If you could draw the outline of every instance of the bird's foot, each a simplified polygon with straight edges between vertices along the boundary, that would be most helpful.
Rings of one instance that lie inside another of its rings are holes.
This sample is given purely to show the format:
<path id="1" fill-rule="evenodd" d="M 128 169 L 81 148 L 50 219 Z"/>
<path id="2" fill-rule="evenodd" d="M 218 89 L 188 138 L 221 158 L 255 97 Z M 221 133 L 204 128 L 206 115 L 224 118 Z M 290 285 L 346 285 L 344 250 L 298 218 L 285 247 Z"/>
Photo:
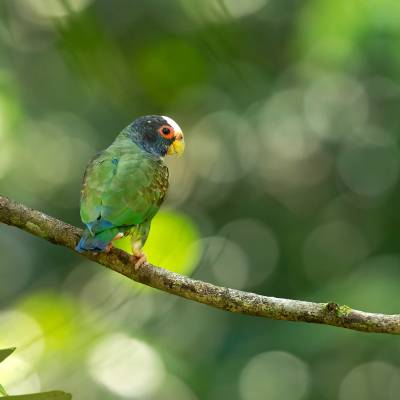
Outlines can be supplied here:
<path id="1" fill-rule="evenodd" d="M 109 242 L 104 251 L 105 253 L 109 253 L 113 247 L 113 241 L 117 240 L 123 237 L 125 235 L 121 232 L 117 233 L 114 238 Z"/>
<path id="2" fill-rule="evenodd" d="M 106 252 L 106 254 L 110 252 L 113 246 L 111 241 L 106 247 L 104 251 L 105 254 Z"/>
<path id="3" fill-rule="evenodd" d="M 132 254 L 131 259 L 134 266 L 134 270 L 136 271 L 142 266 L 147 263 L 147 259 L 145 254 L 142 249 L 142 245 L 141 241 L 136 241 L 132 242 Z"/>
<path id="4" fill-rule="evenodd" d="M 147 263 L 147 258 L 144 252 L 140 250 L 141 251 L 136 250 L 132 256 L 131 254 L 131 260 L 134 267 L 135 272 L 136 271 L 145 264 Z"/>

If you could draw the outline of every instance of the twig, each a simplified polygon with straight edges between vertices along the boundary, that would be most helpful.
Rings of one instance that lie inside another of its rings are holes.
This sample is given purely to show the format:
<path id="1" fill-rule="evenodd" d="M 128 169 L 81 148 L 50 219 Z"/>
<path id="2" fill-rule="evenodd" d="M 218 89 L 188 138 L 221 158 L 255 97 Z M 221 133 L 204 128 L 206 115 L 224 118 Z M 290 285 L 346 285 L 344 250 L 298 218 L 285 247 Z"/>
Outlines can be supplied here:
<path id="1" fill-rule="evenodd" d="M 132 265 L 129 255 L 117 249 L 113 249 L 109 254 L 100 253 L 96 255 L 84 252 L 83 256 L 138 282 L 175 295 L 227 311 L 269 318 L 277 320 L 298 321 L 331 325 L 360 331 L 381 333 L 400 334 L 400 314 L 392 315 L 371 313 L 355 310 L 349 307 L 332 302 L 326 303 L 317 303 L 264 296 L 215 285 L 183 276 L 153 265 L 147 264 L 135 270 Z M 17 227 L 52 243 L 66 247 L 73 251 L 82 231 L 77 228 L 43 213 L 29 208 L 5 197 L 0 196 L 0 222 Z"/>

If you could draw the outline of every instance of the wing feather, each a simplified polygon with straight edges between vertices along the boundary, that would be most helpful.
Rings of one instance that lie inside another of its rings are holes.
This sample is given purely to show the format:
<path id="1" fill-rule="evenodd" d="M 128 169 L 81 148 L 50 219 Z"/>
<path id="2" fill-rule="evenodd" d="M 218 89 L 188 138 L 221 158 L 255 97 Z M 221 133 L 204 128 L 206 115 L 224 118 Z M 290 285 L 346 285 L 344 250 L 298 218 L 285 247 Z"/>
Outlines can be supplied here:
<path id="1" fill-rule="evenodd" d="M 111 227 L 138 225 L 152 218 L 158 210 L 164 198 L 168 188 L 168 169 L 162 162 L 145 156 L 139 152 L 127 152 L 120 154 L 106 150 L 93 158 L 88 165 L 85 172 L 81 195 L 81 219 L 93 233 L 100 232 Z"/>

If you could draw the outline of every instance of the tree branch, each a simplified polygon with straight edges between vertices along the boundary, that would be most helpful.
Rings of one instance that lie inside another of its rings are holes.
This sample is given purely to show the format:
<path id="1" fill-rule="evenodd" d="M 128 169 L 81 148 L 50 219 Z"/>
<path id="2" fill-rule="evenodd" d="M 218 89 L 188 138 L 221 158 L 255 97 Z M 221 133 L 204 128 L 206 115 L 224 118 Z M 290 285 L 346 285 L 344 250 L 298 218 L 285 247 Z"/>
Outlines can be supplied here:
<path id="1" fill-rule="evenodd" d="M 360 331 L 381 333 L 400 334 L 400 315 L 391 315 L 363 312 L 333 303 L 317 303 L 264 296 L 256 294 L 213 285 L 205 282 L 189 278 L 150 264 L 140 267 L 137 271 L 133 268 L 129 255 L 117 249 L 113 249 L 109 254 L 102 253 L 95 255 L 88 252 L 83 254 L 84 257 L 103 265 L 131 279 L 154 288 L 191 300 L 217 308 L 232 312 L 264 317 L 277 320 L 298 321 L 331 325 Z M 0 222 L 17 227 L 52 243 L 66 247 L 75 252 L 75 247 L 82 231 L 75 227 L 4 197 L 0 196 Z"/>

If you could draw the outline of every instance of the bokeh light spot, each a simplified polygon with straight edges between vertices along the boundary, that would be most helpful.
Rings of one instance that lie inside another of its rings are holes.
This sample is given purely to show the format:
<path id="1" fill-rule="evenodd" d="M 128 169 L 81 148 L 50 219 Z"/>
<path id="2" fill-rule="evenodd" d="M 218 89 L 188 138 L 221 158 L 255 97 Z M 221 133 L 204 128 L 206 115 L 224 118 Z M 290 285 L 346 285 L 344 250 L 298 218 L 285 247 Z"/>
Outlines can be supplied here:
<path id="1" fill-rule="evenodd" d="M 198 398 L 188 385 L 183 381 L 172 375 L 167 375 L 156 393 L 152 394 L 151 400 L 197 400 Z"/>
<path id="2" fill-rule="evenodd" d="M 394 314 L 398 312 L 397 302 L 392 299 L 397 297 L 398 290 L 398 283 L 400 279 L 400 259 L 397 255 L 386 254 L 368 258 L 361 263 L 357 269 L 346 281 L 341 284 L 342 297 L 347 304 L 351 304 L 354 308 L 366 309 L 372 312 L 380 312 L 384 309 L 387 314 L 393 313 Z"/>
<path id="3" fill-rule="evenodd" d="M 377 361 L 362 364 L 354 368 L 346 375 L 341 384 L 339 392 L 339 400 L 398 400 L 400 391 L 400 370 L 391 364 Z"/>
<path id="4" fill-rule="evenodd" d="M 258 130 L 264 144 L 265 149 L 271 156 L 280 157 L 289 161 L 301 160 L 310 156 L 318 150 L 320 145 L 319 140 L 310 130 L 303 115 L 303 92 L 298 89 L 288 89 L 276 93 L 267 100 L 259 112 L 258 121 Z"/>
<path id="5" fill-rule="evenodd" d="M 39 392 L 41 389 L 41 385 L 39 377 L 36 373 L 32 373 L 32 365 L 24 359 L 21 358 L 14 354 L 13 354 L 0 364 L 0 380 L 1 384 L 6 390 L 9 395 L 20 395 L 28 393 Z"/>
<path id="6" fill-rule="evenodd" d="M 254 0 L 250 1 L 236 0 L 223 0 L 222 2 L 228 13 L 235 18 L 245 17 L 245 16 L 253 14 L 258 12 L 267 4 L 268 0 Z"/>
<path id="7" fill-rule="evenodd" d="M 27 362 L 33 363 L 37 361 L 41 356 L 44 350 L 43 330 L 41 328 L 38 322 L 28 314 L 20 311 L 12 310 L 0 312 L 0 326 L 4 328 L 0 330 L 0 348 L 6 348 L 15 347 L 17 348 L 12 357 L 16 356 L 20 356 Z"/>
<path id="8" fill-rule="evenodd" d="M 323 74 L 322 76 L 314 80 L 306 91 L 304 98 L 304 108 L 307 121 L 309 125 L 315 133 L 323 137 L 329 137 L 335 139 L 346 136 L 351 132 L 363 125 L 366 121 L 368 114 L 368 105 L 367 96 L 364 88 L 361 84 L 350 77 L 345 75 L 333 74 Z"/>
<path id="9" fill-rule="evenodd" d="M 393 187 L 398 180 L 400 167 L 399 158 L 399 152 L 393 146 L 375 145 L 376 146 L 368 145 L 357 146 L 353 144 L 344 148 L 338 156 L 338 171 L 343 180 L 350 189 L 357 194 L 369 196 L 376 196 L 384 193 Z"/>
<path id="10" fill-rule="evenodd" d="M 253 0 L 249 1 L 241 0 L 223 0 L 219 1 L 211 0 L 193 0 L 189 2 L 181 0 L 182 7 L 184 8 L 188 15 L 198 22 L 204 22 L 208 21 L 216 23 L 220 22 L 221 23 L 230 21 L 234 18 L 241 18 L 255 14 L 261 11 L 263 7 L 267 4 L 269 0 Z"/>
<path id="11" fill-rule="evenodd" d="M 81 11 L 85 8 L 90 4 L 92 0 L 21 0 L 17 0 L 16 2 L 20 8 L 23 13 L 31 18 L 32 20 L 54 18 L 59 18 L 68 16 L 71 13 L 76 13 Z"/>
<path id="12" fill-rule="evenodd" d="M 105 270 L 103 271 L 97 271 L 84 286 L 81 291 L 80 298 L 84 306 L 89 308 L 94 313 L 101 312 L 101 317 L 100 321 L 105 322 L 108 326 L 111 322 L 114 326 L 125 325 L 128 321 L 137 329 L 149 320 L 156 312 L 153 297 L 147 295 L 153 292 L 145 286 L 127 279 L 123 276 Z M 83 268 L 82 264 L 77 268 Z"/>
<path id="13" fill-rule="evenodd" d="M 240 393 L 243 400 L 279 400 L 286 399 L 297 400 L 303 398 L 307 392 L 310 378 L 307 365 L 301 360 L 290 353 L 277 351 L 273 351 L 259 354 L 252 358 L 244 368 L 241 374 L 239 382 Z"/>
<path id="14" fill-rule="evenodd" d="M 238 151 L 239 160 L 242 160 L 243 154 L 243 150 L 237 151 L 237 147 L 241 146 L 241 142 L 249 140 L 248 136 L 252 131 L 249 125 L 245 120 L 234 113 L 229 111 L 221 111 L 207 115 L 193 127 L 191 131 L 190 144 L 188 147 L 188 156 L 190 161 L 193 165 L 196 173 L 207 181 L 218 183 L 226 183 L 234 181 L 240 178 L 248 167 L 248 163 L 245 160 L 238 163 L 236 155 Z M 257 147 L 257 137 L 253 135 L 252 145 Z M 225 142 L 224 137 L 230 138 Z M 218 190 L 222 190 L 219 185 Z"/>
<path id="15" fill-rule="evenodd" d="M 147 255 L 150 262 L 175 272 L 185 274 L 190 274 L 196 266 L 201 254 L 201 245 L 199 241 L 199 232 L 193 221 L 186 215 L 172 211 L 162 211 L 157 214 L 152 221 L 149 237 L 143 249 Z"/>
<path id="16" fill-rule="evenodd" d="M 20 303 L 19 308 L 23 311 L 34 317 L 42 329 L 46 345 L 51 350 L 65 350 L 68 348 L 73 348 L 75 341 L 80 330 L 80 324 L 84 322 L 83 315 L 79 315 L 78 305 L 72 298 L 58 295 L 52 292 L 37 292 L 32 294 Z M 36 343 L 36 337 L 33 343 Z"/>
<path id="17" fill-rule="evenodd" d="M 239 289 L 244 287 L 247 283 L 249 272 L 248 258 L 241 247 L 228 239 L 221 237 L 209 237 L 202 240 L 204 251 L 203 259 L 211 268 L 218 284 Z"/>
<path id="18" fill-rule="evenodd" d="M 121 333 L 116 333 L 102 339 L 94 348 L 89 357 L 88 362 L 89 370 L 91 375 L 95 381 L 105 386 L 109 390 L 117 395 L 126 397 L 131 399 L 147 396 L 151 396 L 159 387 L 163 380 L 165 373 L 164 365 L 159 355 L 155 350 L 145 343 Z"/>

